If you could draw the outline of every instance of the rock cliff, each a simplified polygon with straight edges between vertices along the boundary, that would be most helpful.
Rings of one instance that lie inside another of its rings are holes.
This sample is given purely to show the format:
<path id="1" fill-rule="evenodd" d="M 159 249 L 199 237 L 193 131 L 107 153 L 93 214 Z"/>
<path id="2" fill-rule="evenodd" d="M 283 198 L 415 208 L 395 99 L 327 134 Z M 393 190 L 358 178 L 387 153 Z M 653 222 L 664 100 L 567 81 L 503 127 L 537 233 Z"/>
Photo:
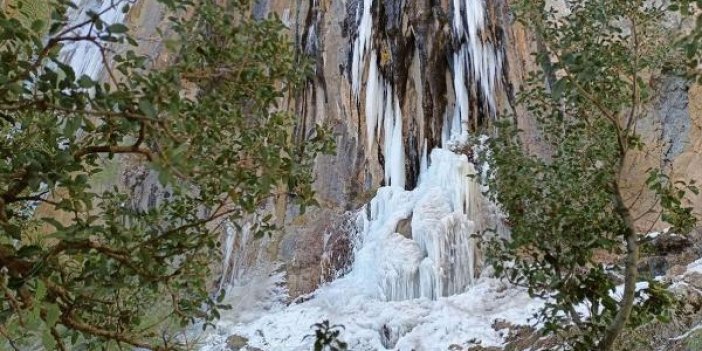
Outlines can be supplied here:
<path id="1" fill-rule="evenodd" d="M 343 272 L 352 241 L 340 233 L 346 231 L 347 211 L 357 210 L 375 194 L 375 190 L 389 181 L 388 149 L 381 147 L 391 135 L 381 133 L 372 117 L 373 102 L 367 96 L 391 96 L 401 117 L 401 151 L 404 157 L 404 188 L 411 189 L 416 185 L 424 152 L 442 144 L 442 135 L 451 128 L 453 111 L 472 116 L 458 123 L 468 123 L 472 132 L 489 133 L 494 115 L 511 111 L 522 129 L 526 146 L 533 152 L 540 152 L 540 136 L 533 117 L 512 104 L 526 73 L 536 67 L 530 54 L 538 48 L 535 39 L 512 19 L 509 0 L 481 1 L 417 0 L 375 0 L 370 5 L 362 0 L 256 0 L 251 15 L 259 18 L 275 13 L 285 22 L 299 49 L 316 60 L 315 75 L 309 81 L 305 90 L 290 98 L 289 107 L 297 112 L 300 119 L 294 134 L 301 140 L 319 123 L 331 126 L 337 146 L 336 155 L 318 157 L 315 165 L 316 189 L 321 206 L 301 215 L 282 198 L 271 205 L 285 229 L 266 241 L 248 241 L 243 234 L 231 239 L 236 250 L 247 253 L 245 259 L 233 260 L 226 265 L 226 271 L 244 271 L 264 263 L 281 262 L 268 268 L 285 271 L 291 298 L 312 292 L 319 283 Z M 702 179 L 702 88 L 678 78 L 669 77 L 653 83 L 659 96 L 642 125 L 641 132 L 648 147 L 630 160 L 631 168 L 626 180 L 633 200 L 640 191 L 645 177 L 642 172 L 651 167 L 662 167 L 671 171 L 674 179 Z M 142 0 L 130 15 L 129 20 L 141 39 L 144 52 L 152 56 L 156 65 L 168 61 L 160 42 L 154 41 L 156 28 L 166 15 L 154 0 Z M 461 9 L 468 3 L 480 6 L 486 15 L 482 24 Z M 660 229 L 666 225 L 656 218 L 643 216 L 640 229 Z M 159 191 L 135 191 L 136 202 L 145 203 Z M 638 201 L 637 210 L 643 212 L 651 205 L 645 194 L 642 201 Z M 702 195 L 689 199 L 702 209 Z M 137 174 L 131 166 L 121 174 Z M 462 50 L 463 45 L 474 45 L 468 50 Z"/>

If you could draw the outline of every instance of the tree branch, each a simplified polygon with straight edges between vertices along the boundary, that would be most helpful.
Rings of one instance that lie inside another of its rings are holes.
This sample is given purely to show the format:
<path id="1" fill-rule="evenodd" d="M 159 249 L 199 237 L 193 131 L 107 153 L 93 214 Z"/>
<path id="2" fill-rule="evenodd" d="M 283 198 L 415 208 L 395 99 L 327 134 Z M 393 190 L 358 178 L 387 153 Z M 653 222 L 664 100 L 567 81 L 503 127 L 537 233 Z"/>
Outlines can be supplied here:
<path id="1" fill-rule="evenodd" d="M 616 212 L 623 220 L 626 228 L 623 235 L 626 242 L 627 252 L 625 264 L 625 276 L 623 297 L 619 304 L 620 308 L 614 319 L 606 329 L 605 334 L 603 338 L 597 346 L 600 351 L 609 351 L 625 326 L 628 319 L 633 309 L 638 275 L 639 247 L 637 237 L 635 230 L 635 223 L 630 211 L 623 202 L 623 198 L 619 186 L 617 179 L 613 185 L 613 195 L 616 206 Z M 620 176 L 622 167 L 617 175 Z"/>
<path id="2" fill-rule="evenodd" d="M 159 347 L 154 348 L 152 345 L 138 339 L 138 337 L 113 331 L 104 330 L 93 325 L 85 323 L 79 320 L 69 312 L 61 316 L 61 322 L 68 327 L 83 332 L 96 336 L 121 342 L 123 342 L 132 346 L 152 350 L 161 350 L 165 351 L 163 348 Z"/>
<path id="3" fill-rule="evenodd" d="M 148 161 L 152 162 L 154 158 L 152 151 L 135 145 L 128 146 L 110 145 L 103 145 L 99 146 L 89 146 L 79 150 L 73 155 L 76 160 L 80 160 L 83 156 L 91 154 L 107 153 L 114 154 L 139 154 L 144 156 Z"/>

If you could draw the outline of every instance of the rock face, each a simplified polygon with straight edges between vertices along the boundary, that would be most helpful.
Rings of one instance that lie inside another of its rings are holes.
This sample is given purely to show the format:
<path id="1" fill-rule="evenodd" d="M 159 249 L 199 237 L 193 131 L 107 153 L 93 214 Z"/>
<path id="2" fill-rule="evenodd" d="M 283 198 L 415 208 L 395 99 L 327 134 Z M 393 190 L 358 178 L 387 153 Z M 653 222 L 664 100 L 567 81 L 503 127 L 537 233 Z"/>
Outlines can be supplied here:
<path id="1" fill-rule="evenodd" d="M 320 157 L 316 163 L 316 189 L 322 206 L 298 217 L 293 209 L 288 209 L 283 233 L 269 243 L 266 260 L 283 262 L 288 276 L 290 295 L 296 297 L 313 291 L 322 280 L 329 278 L 329 255 L 323 243 L 334 223 L 338 223 L 347 211 L 357 209 L 371 197 L 379 186 L 386 185 L 386 150 L 368 143 L 375 128 L 369 125 L 367 96 L 370 78 L 373 62 L 378 75 L 397 97 L 402 123 L 405 187 L 410 190 L 416 185 L 423 149 L 442 145 L 442 131 L 449 123 L 448 115 L 461 108 L 470 114 L 470 130 L 479 131 L 488 126 L 495 111 L 511 110 L 515 112 L 526 146 L 530 151 L 540 153 L 541 137 L 533 117 L 513 104 L 515 92 L 519 90 L 526 74 L 537 67 L 530 54 L 536 50 L 536 40 L 520 25 L 511 21 L 508 0 L 459 2 L 419 0 L 415 1 L 389 0 L 373 1 L 368 12 L 365 0 L 313 0 L 305 1 L 257 0 L 254 16 L 264 16 L 271 12 L 278 13 L 289 26 L 291 34 L 301 49 L 316 60 L 316 74 L 291 106 L 301 117 L 295 133 L 301 141 L 318 122 L 332 126 L 338 147 L 336 155 Z M 641 132 L 649 147 L 629 160 L 631 171 L 624 176 L 632 198 L 644 187 L 646 168 L 661 165 L 672 172 L 674 180 L 702 179 L 702 88 L 677 78 L 670 77 L 654 83 L 660 95 L 642 123 Z M 459 88 L 464 83 L 454 79 L 462 61 L 456 56 L 462 46 L 476 41 L 501 58 L 493 80 L 494 101 L 485 103 L 480 71 L 466 71 L 466 81 L 476 81 L 463 92 Z M 484 11 L 488 20 L 477 34 L 462 34 L 457 28 L 471 27 L 473 19 L 463 14 L 465 7 L 454 9 L 454 3 Z M 654 216 L 642 216 L 640 227 L 644 230 L 666 227 Z M 653 196 L 646 194 L 630 204 L 640 213 L 652 205 Z M 365 13 L 370 13 L 371 33 L 362 32 Z M 702 207 L 702 196 L 689 198 L 697 207 Z M 456 103 L 456 95 L 468 100 L 466 107 Z M 351 250 L 337 241 L 335 251 Z M 356 56 L 365 54 L 371 60 L 355 60 Z M 388 94 L 382 90 L 371 90 L 370 94 Z M 376 141 L 381 142 L 385 138 L 379 133 Z"/>
<path id="2" fill-rule="evenodd" d="M 669 173 L 672 181 L 698 182 L 702 181 L 702 87 L 679 77 L 665 76 L 651 83 L 658 96 L 648 110 L 645 116 L 638 124 L 640 136 L 646 145 L 643 150 L 636 152 L 627 160 L 628 170 L 623 176 L 626 191 L 631 199 L 629 204 L 639 219 L 640 231 L 663 229 L 666 225 L 660 221 L 658 214 L 659 206 L 656 205 L 654 196 L 646 187 L 645 181 L 648 169 L 661 169 Z M 686 204 L 699 209 L 702 205 L 702 195 L 687 194 Z M 699 217 L 700 211 L 694 211 Z"/>
<path id="3" fill-rule="evenodd" d="M 228 338 L 227 339 L 227 345 L 230 351 L 238 351 L 244 349 L 248 343 L 248 339 L 237 335 L 233 335 Z"/>

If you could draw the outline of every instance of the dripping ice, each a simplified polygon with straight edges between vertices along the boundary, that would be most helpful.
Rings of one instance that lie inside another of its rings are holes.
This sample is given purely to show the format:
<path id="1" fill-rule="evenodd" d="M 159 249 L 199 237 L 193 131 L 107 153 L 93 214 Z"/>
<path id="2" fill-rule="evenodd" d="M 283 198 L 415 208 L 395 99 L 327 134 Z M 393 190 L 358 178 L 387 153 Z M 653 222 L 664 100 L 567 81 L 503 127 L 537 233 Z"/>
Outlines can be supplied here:
<path id="1" fill-rule="evenodd" d="M 498 76 L 502 71 L 504 56 L 502 49 L 485 37 L 484 32 L 488 29 L 485 22 L 486 12 L 484 0 L 453 0 L 453 16 L 452 23 L 454 39 L 461 44 L 459 49 L 453 53 L 452 61 L 453 69 L 453 82 L 456 101 L 452 118 L 447 116 L 449 123 L 444 123 L 444 130 L 442 134 L 443 147 L 450 147 L 447 143 L 450 139 L 457 139 L 462 133 L 464 136 L 460 138 L 464 140 L 470 121 L 470 91 L 479 92 L 486 101 L 488 112 L 493 116 L 496 112 L 495 93 L 499 87 L 499 81 Z"/>
<path id="2" fill-rule="evenodd" d="M 360 95 L 360 80 L 363 70 L 363 66 L 367 54 L 371 46 L 372 30 L 373 20 L 371 16 L 371 7 L 374 0 L 363 0 L 358 3 L 363 6 L 362 10 L 357 12 L 358 34 L 353 46 L 351 74 L 352 74 L 352 90 L 357 100 Z"/>
<path id="3" fill-rule="evenodd" d="M 366 118 L 367 154 L 372 154 L 377 140 L 380 139 L 382 130 L 384 165 L 384 177 L 386 185 L 404 188 L 406 180 L 405 167 L 405 158 L 402 131 L 402 123 L 403 119 L 398 98 L 392 86 L 380 73 L 377 63 L 378 57 L 377 53 L 373 50 L 370 55 L 369 69 L 367 79 L 365 104 Z"/>

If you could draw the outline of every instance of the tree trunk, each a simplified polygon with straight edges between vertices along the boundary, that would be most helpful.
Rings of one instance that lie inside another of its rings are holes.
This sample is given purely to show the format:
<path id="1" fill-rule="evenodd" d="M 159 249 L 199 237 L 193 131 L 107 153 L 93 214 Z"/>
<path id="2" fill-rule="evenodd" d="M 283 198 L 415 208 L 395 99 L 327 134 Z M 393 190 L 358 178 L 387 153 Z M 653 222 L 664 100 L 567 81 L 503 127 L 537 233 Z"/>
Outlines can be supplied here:
<path id="1" fill-rule="evenodd" d="M 597 347 L 601 351 L 607 351 L 611 349 L 618 336 L 624 328 L 633 308 L 634 301 L 638 276 L 638 271 L 637 267 L 639 259 L 639 249 L 633 216 L 631 214 L 629 209 L 624 202 L 618 183 L 617 183 L 614 190 L 615 194 L 616 210 L 623 220 L 626 226 L 626 231 L 624 237 L 626 241 L 627 253 L 625 267 L 625 278 L 623 298 L 620 302 L 620 309 L 612 323 L 608 326 L 604 337 Z"/>

